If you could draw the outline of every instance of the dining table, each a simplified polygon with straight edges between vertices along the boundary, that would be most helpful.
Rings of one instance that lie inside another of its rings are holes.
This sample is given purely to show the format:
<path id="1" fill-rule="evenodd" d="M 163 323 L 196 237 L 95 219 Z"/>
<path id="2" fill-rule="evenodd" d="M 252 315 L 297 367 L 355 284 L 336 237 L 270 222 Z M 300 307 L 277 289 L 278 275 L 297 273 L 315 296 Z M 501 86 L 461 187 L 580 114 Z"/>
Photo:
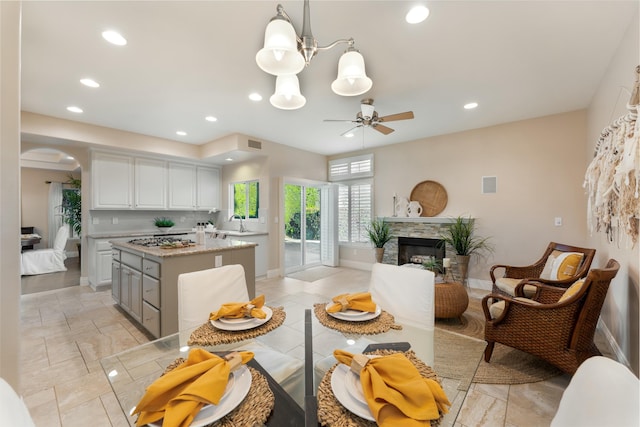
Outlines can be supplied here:
<path id="1" fill-rule="evenodd" d="M 354 353 L 366 352 L 376 350 L 405 351 L 410 350 L 411 357 L 421 360 L 432 360 L 434 352 L 438 352 L 437 343 L 425 338 L 425 330 L 411 325 L 394 324 L 394 328 L 369 334 L 356 331 L 345 332 L 322 324 L 311 307 L 305 307 L 303 313 L 291 313 L 292 320 L 284 327 L 303 332 L 304 342 L 304 352 L 294 351 L 296 356 L 303 359 L 304 363 L 300 365 L 304 376 L 304 387 L 286 391 L 272 376 L 269 370 L 274 367 L 267 364 L 266 369 L 254 360 L 249 363 L 264 374 L 275 397 L 275 403 L 272 411 L 263 425 L 268 426 L 299 426 L 316 427 L 324 424 L 318 417 L 318 407 L 326 409 L 326 399 L 318 402 L 318 395 L 323 377 L 335 366 L 332 357 L 334 349 L 341 349 Z M 165 372 L 166 368 L 180 358 L 185 358 L 191 349 L 198 347 L 217 354 L 225 354 L 231 351 L 241 350 L 248 345 L 248 341 L 214 345 L 188 345 L 189 339 L 195 328 L 166 336 L 101 359 L 101 366 L 125 415 L 131 426 L 135 426 L 136 417 L 131 415 L 133 409 L 145 393 L 146 388 Z M 443 374 L 438 374 L 438 363 L 433 368 L 433 376 L 439 381 L 451 404 L 448 413 L 443 415 L 439 421 L 440 427 L 453 426 L 472 382 L 472 378 L 482 357 L 480 352 L 476 357 L 465 357 L 465 368 L 458 371 L 443 370 Z M 272 350 L 276 354 L 286 351 L 272 332 L 251 339 Z M 358 412 L 347 406 L 347 414 L 358 417 Z M 338 399 L 337 403 L 331 400 L 336 407 L 345 403 Z M 445 330 L 438 333 L 453 334 Z"/>

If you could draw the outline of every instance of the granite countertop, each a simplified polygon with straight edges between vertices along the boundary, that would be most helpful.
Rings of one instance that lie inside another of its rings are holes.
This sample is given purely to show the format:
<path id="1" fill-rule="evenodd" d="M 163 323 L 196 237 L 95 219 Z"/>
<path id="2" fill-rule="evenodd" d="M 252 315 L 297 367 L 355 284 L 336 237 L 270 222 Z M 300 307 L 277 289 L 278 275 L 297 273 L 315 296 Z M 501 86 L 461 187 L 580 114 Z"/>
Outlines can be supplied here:
<path id="1" fill-rule="evenodd" d="M 183 233 L 190 234 L 194 234 L 196 229 L 188 228 L 183 229 L 173 229 L 168 233 L 162 233 L 157 230 L 146 230 L 131 232 L 124 231 L 116 232 L 92 233 L 87 236 L 88 238 L 99 239 L 105 239 L 124 238 L 129 237 L 133 238 L 149 236 L 161 236 L 165 234 L 169 236 Z M 208 234 L 214 233 L 225 234 L 228 236 L 246 237 L 262 235 L 268 235 L 268 232 L 264 231 L 248 231 L 240 233 L 236 230 L 225 230 L 219 229 L 211 230 L 209 229 L 204 232 Z"/>
<path id="2" fill-rule="evenodd" d="M 126 242 L 110 241 L 113 247 L 132 250 L 153 256 L 163 258 L 181 256 L 185 256 L 204 253 L 217 252 L 221 252 L 240 248 L 255 247 L 256 243 L 240 241 L 231 239 L 207 239 L 205 245 L 196 245 L 183 248 L 171 248 L 165 249 L 158 247 L 148 247 L 132 244 Z"/>

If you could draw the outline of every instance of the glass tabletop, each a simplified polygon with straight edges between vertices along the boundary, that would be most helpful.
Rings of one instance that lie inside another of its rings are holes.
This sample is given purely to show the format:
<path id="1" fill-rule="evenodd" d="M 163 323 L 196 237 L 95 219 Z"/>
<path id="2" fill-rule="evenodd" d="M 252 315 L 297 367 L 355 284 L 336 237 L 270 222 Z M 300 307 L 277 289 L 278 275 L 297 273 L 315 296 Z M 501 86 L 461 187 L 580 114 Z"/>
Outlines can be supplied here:
<path id="1" fill-rule="evenodd" d="M 136 416 L 130 416 L 131 412 L 143 396 L 147 387 L 163 374 L 166 368 L 178 358 L 187 358 L 189 351 L 193 348 L 203 348 L 212 353 L 224 353 L 237 350 L 246 350 L 253 351 L 257 344 L 261 350 L 267 350 L 275 357 L 282 354 L 277 350 L 261 343 L 259 337 L 230 344 L 223 344 L 211 346 L 190 346 L 186 344 L 194 329 L 173 334 L 104 358 L 100 361 L 102 368 L 108 379 L 122 410 L 131 426 L 135 426 Z M 269 374 L 267 379 L 276 399 L 275 408 L 281 408 L 280 412 L 293 411 L 298 419 L 302 419 L 303 412 L 300 406 L 304 400 L 304 391 L 302 387 L 286 388 L 280 388 L 278 382 L 274 380 L 272 373 L 281 367 L 268 363 L 261 365 L 254 360 L 248 364 L 258 369 L 263 373 Z M 303 377 L 303 365 L 301 365 L 291 376 Z M 273 389 L 278 386 L 278 390 Z"/>
<path id="2" fill-rule="evenodd" d="M 336 363 L 332 356 L 334 349 L 343 349 L 353 353 L 360 353 L 369 345 L 379 343 L 383 344 L 405 342 L 409 343 L 416 356 L 432 368 L 441 379 L 443 388 L 452 405 L 448 414 L 443 417 L 440 426 L 453 426 L 468 391 L 483 351 L 476 351 L 473 356 L 456 357 L 456 343 L 464 346 L 468 340 L 477 340 L 435 328 L 433 341 L 426 330 L 404 324 L 400 330 L 391 329 L 387 332 L 368 335 L 339 332 L 322 325 L 309 308 L 305 315 L 294 316 L 297 320 L 286 327 L 304 331 L 305 353 L 309 351 L 309 357 L 305 354 L 305 362 L 300 368 L 300 376 L 311 383 L 307 385 L 307 392 L 302 388 L 282 389 L 294 403 L 300 413 L 309 395 L 314 395 L 325 372 Z M 166 367 L 180 357 L 186 358 L 191 347 L 186 345 L 192 330 L 173 334 L 102 359 L 101 364 L 122 409 L 130 424 L 135 426 L 135 417 L 128 415 L 145 393 L 145 389 L 163 373 Z M 272 332 L 260 337 L 231 344 L 200 347 L 212 352 L 222 352 L 245 349 L 252 341 L 269 349 L 275 354 L 280 354 L 277 335 Z M 278 366 L 266 362 L 264 369 L 267 373 Z M 313 418 L 304 413 L 308 425 L 317 425 Z"/>
<path id="3" fill-rule="evenodd" d="M 482 341 L 436 328 L 433 332 L 433 339 L 430 338 L 431 332 L 409 325 L 403 325 L 401 330 L 391 329 L 387 332 L 374 334 L 362 334 L 344 333 L 322 325 L 312 313 L 312 341 L 314 357 L 314 386 L 316 390 L 326 371 L 338 362 L 332 356 L 334 349 L 340 349 L 355 353 L 361 353 L 369 346 L 373 347 L 392 348 L 397 343 L 408 343 L 417 357 L 431 367 L 441 380 L 443 389 L 452 405 L 441 421 L 440 426 L 453 426 L 469 389 L 480 361 L 485 343 Z M 477 344 L 478 348 L 474 356 L 469 357 L 468 352 L 462 357 L 454 357 L 458 352 L 457 347 L 463 348 L 471 344 Z M 446 344 L 447 348 L 442 347 Z"/>

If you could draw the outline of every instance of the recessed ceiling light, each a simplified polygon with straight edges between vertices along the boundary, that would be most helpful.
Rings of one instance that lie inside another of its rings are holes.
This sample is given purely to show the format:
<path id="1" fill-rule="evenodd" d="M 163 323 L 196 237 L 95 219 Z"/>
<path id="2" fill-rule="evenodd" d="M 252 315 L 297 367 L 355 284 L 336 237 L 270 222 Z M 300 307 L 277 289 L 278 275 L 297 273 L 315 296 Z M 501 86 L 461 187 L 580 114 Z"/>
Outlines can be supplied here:
<path id="1" fill-rule="evenodd" d="M 479 106 L 477 102 L 472 102 L 470 103 L 465 104 L 463 108 L 466 109 L 473 109 Z"/>
<path id="2" fill-rule="evenodd" d="M 229 158 L 224 159 L 227 161 L 233 161 L 233 158 L 227 157 Z"/>
<path id="3" fill-rule="evenodd" d="M 94 88 L 97 88 L 101 85 L 94 80 L 89 78 L 84 78 L 79 81 L 83 84 L 83 85 Z"/>
<path id="4" fill-rule="evenodd" d="M 252 93 L 249 95 L 249 99 L 253 101 L 260 101 L 262 100 L 262 96 L 260 94 L 256 93 Z"/>
<path id="5" fill-rule="evenodd" d="M 350 138 L 354 137 L 354 133 L 351 132 L 346 134 L 345 133 L 344 137 L 349 138 Z"/>
<path id="6" fill-rule="evenodd" d="M 180 136 L 186 136 L 187 134 L 186 132 L 182 131 L 176 131 L 176 134 Z"/>
<path id="7" fill-rule="evenodd" d="M 109 30 L 107 31 L 103 31 L 102 33 L 102 37 L 107 41 L 115 45 L 122 46 L 126 45 L 127 41 L 122 35 L 115 31 Z"/>
<path id="8" fill-rule="evenodd" d="M 210 122 L 216 122 L 218 119 L 216 117 L 212 116 L 208 116 L 204 118 L 206 119 L 205 120 L 209 121 Z"/>
<path id="9" fill-rule="evenodd" d="M 71 106 L 67 107 L 67 110 L 74 113 L 82 113 L 83 111 L 82 109 L 76 106 Z"/>
<path id="10" fill-rule="evenodd" d="M 407 14 L 405 19 L 408 23 L 412 24 L 416 24 L 424 21 L 429 15 L 429 9 L 423 5 L 419 5 L 412 8 Z"/>

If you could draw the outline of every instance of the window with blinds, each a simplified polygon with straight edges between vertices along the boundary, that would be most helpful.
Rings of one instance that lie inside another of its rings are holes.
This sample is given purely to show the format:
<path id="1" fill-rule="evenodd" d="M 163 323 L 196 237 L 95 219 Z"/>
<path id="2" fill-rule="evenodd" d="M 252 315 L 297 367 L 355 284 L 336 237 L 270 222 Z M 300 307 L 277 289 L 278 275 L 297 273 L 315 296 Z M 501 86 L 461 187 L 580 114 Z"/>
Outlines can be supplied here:
<path id="1" fill-rule="evenodd" d="M 373 154 L 364 155 L 332 160 L 329 164 L 329 181 L 339 181 L 338 198 L 338 239 L 340 243 L 365 243 L 369 242 L 366 229 L 372 218 L 373 207 L 372 203 L 373 191 L 372 178 L 374 174 L 373 161 Z"/>
<path id="2" fill-rule="evenodd" d="M 373 164 L 373 153 L 364 155 L 340 159 L 331 160 L 329 163 L 329 169 L 328 173 L 330 181 L 340 181 L 358 179 L 369 177 L 373 177 L 374 173 Z"/>

